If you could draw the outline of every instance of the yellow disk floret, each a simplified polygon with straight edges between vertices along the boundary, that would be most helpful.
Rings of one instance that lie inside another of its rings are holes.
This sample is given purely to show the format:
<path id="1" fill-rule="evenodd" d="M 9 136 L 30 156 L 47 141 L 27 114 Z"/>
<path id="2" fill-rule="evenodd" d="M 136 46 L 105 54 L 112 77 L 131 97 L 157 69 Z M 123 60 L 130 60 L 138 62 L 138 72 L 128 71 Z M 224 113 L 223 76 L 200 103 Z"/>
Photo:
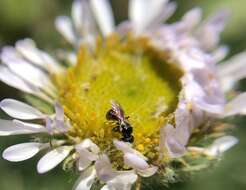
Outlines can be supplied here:
<path id="1" fill-rule="evenodd" d="M 82 46 L 79 51 L 77 64 L 69 69 L 64 75 L 56 77 L 60 101 L 64 107 L 65 113 L 72 125 L 69 135 L 70 138 L 79 141 L 85 138 L 90 138 L 104 150 L 110 150 L 112 146 L 112 138 L 121 138 L 121 134 L 111 131 L 115 127 L 115 123 L 107 120 L 105 116 L 107 112 L 111 107 L 110 101 L 115 100 L 120 104 L 124 111 L 126 116 L 130 116 L 128 120 L 133 128 L 133 133 L 134 139 L 133 146 L 138 150 L 147 156 L 155 158 L 159 141 L 159 129 L 165 122 L 165 118 L 175 110 L 178 100 L 178 96 L 181 89 L 180 78 L 182 75 L 181 71 L 172 64 L 167 62 L 168 55 L 153 48 L 149 43 L 147 39 L 142 38 L 137 39 L 132 37 L 121 39 L 116 35 L 112 35 L 107 40 L 103 42 L 99 39 L 96 47 L 93 51 L 86 46 Z"/>

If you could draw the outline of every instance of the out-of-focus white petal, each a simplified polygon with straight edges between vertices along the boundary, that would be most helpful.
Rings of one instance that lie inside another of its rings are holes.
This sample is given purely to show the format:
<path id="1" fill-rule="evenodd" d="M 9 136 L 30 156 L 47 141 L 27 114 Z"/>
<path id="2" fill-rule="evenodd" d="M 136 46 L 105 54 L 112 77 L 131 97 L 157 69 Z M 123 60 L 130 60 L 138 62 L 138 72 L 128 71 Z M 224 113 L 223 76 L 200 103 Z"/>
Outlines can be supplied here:
<path id="1" fill-rule="evenodd" d="M 183 17 L 181 21 L 176 24 L 173 24 L 176 26 L 176 30 L 179 31 L 185 32 L 189 32 L 197 26 L 200 22 L 202 18 L 202 10 L 200 8 L 196 7 L 197 8 L 194 8 L 187 12 Z"/>
<path id="2" fill-rule="evenodd" d="M 177 7 L 177 6 L 176 2 L 169 2 L 171 3 L 167 3 L 165 6 L 165 7 L 161 13 L 160 19 L 159 21 L 160 23 L 165 21 L 171 17 L 174 13 Z"/>
<path id="3" fill-rule="evenodd" d="M 75 27 L 77 31 L 81 30 L 83 27 L 83 15 L 82 8 L 83 10 L 81 0 L 74 0 L 72 4 L 72 17 Z"/>
<path id="4" fill-rule="evenodd" d="M 10 86 L 26 93 L 28 93 L 36 96 L 50 103 L 53 102 L 53 99 L 45 94 L 40 89 L 35 86 L 31 84 L 30 84 L 22 79 L 18 76 L 17 76 L 12 72 L 7 67 L 0 65 L 0 80 Z"/>
<path id="5" fill-rule="evenodd" d="M 224 105 L 222 104 L 210 104 L 204 101 L 197 99 L 199 100 L 194 101 L 196 102 L 196 106 L 201 109 L 207 112 L 207 113 L 214 114 L 216 114 L 213 116 L 218 116 L 222 114 L 223 113 Z"/>
<path id="6" fill-rule="evenodd" d="M 222 137 L 214 141 L 212 145 L 206 149 L 204 153 L 210 156 L 218 156 L 224 152 L 228 150 L 236 144 L 238 143 L 238 139 L 232 136 L 226 136 Z"/>
<path id="7" fill-rule="evenodd" d="M 23 39 L 25 40 L 20 40 L 16 42 L 16 49 L 28 60 L 36 64 L 41 67 L 43 66 L 42 64 L 43 62 L 40 56 L 40 52 L 37 50 L 36 45 L 33 40 L 29 39 Z"/>
<path id="8" fill-rule="evenodd" d="M 89 41 L 94 41 L 94 35 L 95 37 L 98 33 L 98 29 L 97 28 L 95 19 L 93 13 L 91 9 L 91 2 L 87 0 L 82 0 L 81 3 L 82 11 L 83 15 L 82 19 L 83 27 L 81 33 L 83 34 L 83 38 L 82 40 L 86 41 L 84 42 L 88 42 L 88 39 L 90 39 Z M 87 39 L 84 39 L 85 38 Z"/>
<path id="9" fill-rule="evenodd" d="M 8 85 L 13 87 L 19 90 L 23 91 L 27 93 L 33 94 L 37 94 L 39 93 L 39 89 L 37 87 L 30 85 L 24 81 L 19 77 L 17 76 L 13 73 L 6 67 L 2 66 L 0 66 L 0 71 L 1 75 L 0 76 L 0 80 Z"/>
<path id="10" fill-rule="evenodd" d="M 92 10 L 95 17 L 103 35 L 106 36 L 113 32 L 115 30 L 114 26 L 115 27 L 113 15 L 111 7 L 108 1 L 109 0 L 92 0 L 90 1 Z"/>
<path id="11" fill-rule="evenodd" d="M 12 99 L 5 99 L 0 102 L 0 108 L 9 115 L 14 118 L 26 120 L 38 119 L 46 117 L 44 115 L 44 114 L 39 111 L 35 108 L 29 105 L 19 101 Z"/>
<path id="12" fill-rule="evenodd" d="M 243 52 L 234 56 L 230 59 L 222 64 L 218 65 L 218 70 L 219 78 L 221 79 L 223 90 L 226 91 L 230 90 L 237 81 L 242 79 L 246 77 L 246 52 Z"/>
<path id="13" fill-rule="evenodd" d="M 72 189 L 75 190 L 90 190 L 91 187 L 94 182 L 94 181 L 96 177 L 96 171 L 94 167 L 91 167 L 89 168 L 83 172 L 82 173 L 81 175 L 75 184 L 74 188 Z"/>
<path id="14" fill-rule="evenodd" d="M 61 146 L 49 152 L 40 159 L 37 165 L 37 169 L 38 173 L 42 174 L 47 172 L 51 170 L 57 166 L 59 164 L 68 156 L 72 149 L 72 147 L 70 146 Z"/>
<path id="15" fill-rule="evenodd" d="M 156 20 L 154 19 L 158 19 L 158 21 L 162 13 L 163 10 L 163 13 L 165 9 L 164 9 L 167 2 L 167 0 L 154 0 L 150 1 L 142 0 L 131 0 L 129 4 L 129 15 L 130 19 L 133 23 L 134 28 L 135 26 L 136 32 L 141 32 L 144 30 Z"/>
<path id="16" fill-rule="evenodd" d="M 47 53 L 38 49 L 36 46 L 35 42 L 31 39 L 23 39 L 25 40 L 20 40 L 16 42 L 16 49 L 25 59 L 38 66 L 50 72 L 60 72 L 61 70 L 61 66 L 57 63 L 55 59 L 53 58 Z"/>
<path id="17" fill-rule="evenodd" d="M 231 101 L 225 106 L 224 112 L 224 116 L 226 117 L 238 114 L 246 114 L 246 93 L 242 93 L 239 95 Z"/>
<path id="18" fill-rule="evenodd" d="M 19 126 L 17 126 L 15 122 L 7 120 L 0 120 L 0 136 L 18 135 L 23 134 L 29 134 L 38 133 L 41 131 L 36 128 L 26 127 L 23 128 Z"/>
<path id="19" fill-rule="evenodd" d="M 20 57 L 21 56 L 16 55 L 17 53 L 15 49 L 13 48 L 4 48 L 1 55 L 3 63 L 14 73 L 26 81 L 34 86 L 36 86 L 43 89 L 47 89 L 49 87 L 54 88 L 52 85 L 50 80 L 48 74 L 44 72 L 39 68 L 35 66 L 34 66 L 29 62 Z"/>
<path id="20" fill-rule="evenodd" d="M 56 18 L 55 23 L 56 28 L 66 40 L 70 43 L 74 45 L 75 43 L 76 45 L 76 36 L 74 32 L 72 23 L 69 17 L 64 16 L 60 16 Z"/>
<path id="21" fill-rule="evenodd" d="M 4 150 L 3 155 L 2 155 L 4 159 L 5 159 L 12 162 L 17 162 L 26 160 L 31 158 L 37 154 L 44 146 L 44 144 L 40 143 L 24 143 L 20 144 L 14 145 Z"/>
<path id="22" fill-rule="evenodd" d="M 205 50 L 209 50 L 213 49 L 218 45 L 220 38 L 220 34 L 223 30 L 225 26 L 226 21 L 228 20 L 229 14 L 227 11 L 221 10 L 223 11 L 220 11 L 211 16 L 201 27 L 198 31 L 198 33 L 197 35 L 200 42 L 202 46 Z"/>
<path id="23" fill-rule="evenodd" d="M 213 59 L 216 63 L 218 63 L 226 57 L 229 51 L 229 50 L 228 46 L 223 45 L 219 47 L 212 53 Z"/>

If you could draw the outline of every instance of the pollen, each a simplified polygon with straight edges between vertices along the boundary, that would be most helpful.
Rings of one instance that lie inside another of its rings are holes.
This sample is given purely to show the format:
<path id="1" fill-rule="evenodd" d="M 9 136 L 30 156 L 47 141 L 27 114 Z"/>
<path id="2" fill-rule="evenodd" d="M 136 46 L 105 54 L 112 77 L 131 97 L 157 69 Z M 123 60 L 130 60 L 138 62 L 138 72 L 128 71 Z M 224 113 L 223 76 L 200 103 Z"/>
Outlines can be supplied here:
<path id="1" fill-rule="evenodd" d="M 111 108 L 110 102 L 113 100 L 118 102 L 121 106 L 127 119 L 133 130 L 132 134 L 134 138 L 133 147 L 137 149 L 147 156 L 156 157 L 155 152 L 159 142 L 159 130 L 165 123 L 165 118 L 173 112 L 177 105 L 179 93 L 181 89 L 181 85 L 180 80 L 182 73 L 174 64 L 168 61 L 168 53 L 166 54 L 153 47 L 147 38 L 135 38 L 130 35 L 123 39 L 116 35 L 112 35 L 105 41 L 98 39 L 96 47 L 93 51 L 84 44 L 79 51 L 76 65 L 68 69 L 65 74 L 55 77 L 59 92 L 59 100 L 63 106 L 67 117 L 72 125 L 71 129 L 67 135 L 71 140 L 75 140 L 89 138 L 99 145 L 102 150 L 111 151 L 113 146 L 111 141 L 115 138 L 122 139 L 122 133 L 113 131 L 117 124 L 106 119 L 106 114 Z"/>
<path id="2" fill-rule="evenodd" d="M 143 150 L 144 152 L 144 145 L 143 144 L 139 144 L 137 147 L 138 150 L 142 152 Z"/>

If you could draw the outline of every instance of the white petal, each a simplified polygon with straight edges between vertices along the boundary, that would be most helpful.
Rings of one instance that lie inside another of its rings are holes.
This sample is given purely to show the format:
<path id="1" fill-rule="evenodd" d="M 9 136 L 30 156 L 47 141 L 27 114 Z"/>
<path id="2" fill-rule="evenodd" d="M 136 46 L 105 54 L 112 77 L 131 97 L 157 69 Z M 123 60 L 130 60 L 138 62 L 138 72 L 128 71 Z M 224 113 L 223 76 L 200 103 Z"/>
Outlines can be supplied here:
<path id="1" fill-rule="evenodd" d="M 78 163 L 78 170 L 81 171 L 85 170 L 87 168 L 91 165 L 92 161 L 86 158 L 82 157 L 80 157 Z"/>
<path id="2" fill-rule="evenodd" d="M 228 55 L 229 51 L 229 50 L 228 46 L 223 45 L 219 47 L 213 52 L 212 57 L 213 55 L 213 60 L 217 63 L 218 63 L 222 60 Z M 220 68 L 217 70 L 220 71 Z"/>
<path id="3" fill-rule="evenodd" d="M 72 44 L 76 44 L 76 36 L 73 29 L 72 23 L 69 17 L 64 16 L 60 16 L 56 18 L 55 23 L 56 28 L 67 41 Z"/>
<path id="4" fill-rule="evenodd" d="M 117 149 L 120 150 L 125 153 L 130 152 L 131 153 L 132 152 L 132 148 L 130 144 L 129 143 L 125 143 L 125 142 L 114 139 L 113 142 Z"/>
<path id="5" fill-rule="evenodd" d="M 51 82 L 47 73 L 43 72 L 40 68 L 34 66 L 29 62 L 20 57 L 14 48 L 4 48 L 1 55 L 3 63 L 8 66 L 11 71 L 26 81 L 34 86 L 38 86 L 37 87 L 46 89 L 46 86 L 51 86 Z"/>
<path id="6" fill-rule="evenodd" d="M 25 143 L 21 144 L 18 144 L 10 147 L 4 150 L 3 155 L 2 155 L 4 159 L 5 159 L 12 162 L 17 162 L 26 160 L 31 158 L 37 154 L 42 148 L 44 144 L 40 143 Z"/>
<path id="7" fill-rule="evenodd" d="M 62 105 L 60 103 L 56 102 L 55 105 L 56 120 L 62 121 L 63 123 L 64 119 L 64 111 Z"/>
<path id="8" fill-rule="evenodd" d="M 195 113 L 196 113 L 194 109 L 192 108 L 194 107 L 191 103 L 192 110 L 191 110 L 190 109 L 188 103 L 185 103 L 187 102 L 183 100 L 179 100 L 179 104 L 178 107 L 175 112 L 175 124 L 176 122 L 175 131 L 175 139 L 176 137 L 178 141 L 185 146 L 188 142 L 190 136 L 193 129 L 196 125 L 195 125 L 193 120 L 197 121 L 197 122 L 199 126 L 198 120 L 202 120 L 199 118 L 203 116 L 204 115 L 197 113 L 198 118 L 193 118 L 193 114 L 196 116 Z M 169 132 L 171 132 L 171 126 L 169 126 Z M 191 111 L 194 113 L 191 114 Z"/>
<path id="9" fill-rule="evenodd" d="M 17 41 L 16 46 L 16 50 L 26 59 L 32 63 L 44 69 L 49 71 L 56 72 L 61 71 L 61 67 L 50 55 L 43 51 L 39 50 L 36 46 L 35 42 L 31 39 L 23 39 L 25 40 L 21 40 Z"/>
<path id="10" fill-rule="evenodd" d="M 168 124 L 162 128 L 161 131 L 161 142 L 160 146 L 161 148 L 160 150 L 162 151 L 167 150 L 170 157 L 174 158 L 182 156 L 185 152 L 185 144 L 183 144 L 179 141 L 183 138 L 182 137 L 177 131 L 178 129 L 173 127 L 172 125 Z"/>
<path id="11" fill-rule="evenodd" d="M 59 73 L 63 71 L 63 69 L 61 65 L 52 57 L 47 53 L 43 51 L 40 50 L 41 55 L 43 62 L 43 64 L 42 64 L 45 69 L 51 73 Z"/>
<path id="12" fill-rule="evenodd" d="M 36 45 L 34 41 L 30 39 L 23 39 L 25 40 L 20 40 L 16 42 L 16 48 L 26 59 L 31 61 L 36 64 L 42 67 L 42 62 L 43 62 L 40 57 L 40 52 L 37 50 Z"/>
<path id="13" fill-rule="evenodd" d="M 28 93 L 36 96 L 50 103 L 53 102 L 53 99 L 44 93 L 40 91 L 40 89 L 33 85 L 28 83 L 12 72 L 7 67 L 0 65 L 0 80 L 10 86 L 26 93 Z"/>
<path id="14" fill-rule="evenodd" d="M 199 100 L 199 99 L 195 101 L 197 107 L 207 112 L 207 113 L 214 114 L 215 117 L 221 115 L 223 113 L 224 105 L 225 104 L 210 104 L 202 100 Z"/>
<path id="15" fill-rule="evenodd" d="M 131 153 L 135 154 L 139 156 L 145 160 L 149 160 L 139 152 L 137 150 L 133 149 L 131 144 L 129 143 L 128 143 L 114 139 L 113 142 L 117 149 L 123 152 L 124 153 Z"/>
<path id="16" fill-rule="evenodd" d="M 158 167 L 154 166 L 150 167 L 144 170 L 138 170 L 138 174 L 142 176 L 143 177 L 149 177 L 153 175 L 158 171 Z"/>
<path id="17" fill-rule="evenodd" d="M 129 15 L 130 19 L 133 23 L 136 29 L 136 32 L 140 32 L 146 29 L 150 24 L 160 17 L 162 11 L 164 11 L 165 5 L 167 2 L 167 0 L 154 0 L 150 1 L 142 0 L 131 0 L 129 4 Z"/>
<path id="18" fill-rule="evenodd" d="M 18 135 L 23 134 L 28 134 L 39 133 L 40 131 L 35 128 L 30 128 L 32 127 L 26 128 L 28 127 L 23 128 L 19 126 L 16 125 L 13 121 L 5 120 L 0 120 L 0 136 Z"/>
<path id="19" fill-rule="evenodd" d="M 115 172 L 113 171 L 112 164 L 111 164 L 109 159 L 108 156 L 104 155 L 101 155 L 97 161 L 96 160 L 95 166 L 97 173 L 97 174 L 98 177 L 101 181 L 106 182 L 110 180 L 115 176 L 114 174 Z"/>
<path id="20" fill-rule="evenodd" d="M 113 32 L 115 30 L 114 21 L 112 10 L 108 1 L 109 0 L 91 0 L 91 7 L 94 15 L 100 28 L 103 35 L 106 36 Z"/>
<path id="21" fill-rule="evenodd" d="M 133 169 L 140 170 L 144 170 L 148 168 L 149 166 L 147 162 L 142 158 L 139 156 L 135 154 L 130 153 L 126 153 L 124 156 L 124 163 L 129 166 L 133 168 Z"/>
<path id="22" fill-rule="evenodd" d="M 106 184 L 102 189 L 107 190 L 131 190 L 132 186 L 136 181 L 138 177 L 133 171 L 125 172 L 118 172 L 118 176 L 116 173 L 116 177 L 115 177 Z"/>
<path id="23" fill-rule="evenodd" d="M 200 29 L 198 32 L 198 39 L 201 43 L 204 49 L 209 50 L 213 49 L 218 45 L 220 38 L 220 34 L 223 30 L 225 26 L 225 24 L 229 16 L 229 13 L 226 11 L 220 11 L 210 17 L 204 24 Z"/>
<path id="24" fill-rule="evenodd" d="M 231 101 L 225 106 L 224 115 L 225 117 L 230 116 L 237 114 L 246 114 L 246 93 L 241 93 L 241 94 L 236 97 L 236 98 Z"/>
<path id="25" fill-rule="evenodd" d="M 110 186 L 106 184 L 107 185 L 105 185 L 100 189 L 103 190 L 114 190 L 116 189 L 112 186 Z"/>
<path id="26" fill-rule="evenodd" d="M 2 66 L 0 66 L 0 80 L 8 85 L 13 87 L 19 90 L 23 91 L 27 93 L 33 94 L 37 94 L 39 93 L 39 89 L 36 87 L 32 85 L 30 85 L 24 81 L 19 77 L 17 76 L 13 73 L 6 67 Z"/>
<path id="27" fill-rule="evenodd" d="M 86 0 L 82 0 L 81 2 L 81 6 L 83 15 L 82 20 L 83 27 L 81 29 L 80 34 L 84 35 L 82 41 L 87 42 L 94 42 L 94 37 L 98 35 L 98 31 L 99 32 L 97 28 L 97 24 L 91 9 L 91 4 L 92 2 Z M 91 44 L 89 45 L 93 45 L 95 44 Z"/>
<path id="28" fill-rule="evenodd" d="M 93 153 L 86 149 L 79 149 L 79 151 L 76 147 L 77 152 L 79 153 L 78 168 L 81 171 L 85 169 L 94 161 L 98 159 L 98 155 Z"/>
<path id="29" fill-rule="evenodd" d="M 4 111 L 9 115 L 14 118 L 20 119 L 27 120 L 37 119 L 44 118 L 44 114 L 43 114 L 35 108 L 29 105 L 19 101 L 12 99 L 5 99 L 0 102 L 0 108 Z"/>
<path id="30" fill-rule="evenodd" d="M 201 8 L 193 8 L 193 9 L 186 13 L 183 17 L 181 22 L 184 26 L 183 27 L 188 31 L 189 31 L 199 24 L 199 23 L 201 20 L 202 16 L 202 12 Z"/>
<path id="31" fill-rule="evenodd" d="M 246 52 L 243 52 L 234 56 L 223 64 L 218 65 L 218 73 L 222 83 L 223 89 L 225 91 L 226 91 L 230 90 L 237 81 L 242 79 L 246 77 Z"/>
<path id="32" fill-rule="evenodd" d="M 91 187 L 94 182 L 94 181 L 96 177 L 96 171 L 94 167 L 91 167 L 89 168 L 81 174 L 80 178 L 77 181 L 73 189 L 74 190 L 90 190 Z"/>
<path id="33" fill-rule="evenodd" d="M 46 134 L 47 130 L 45 127 L 45 126 L 33 123 L 22 122 L 22 121 L 17 120 L 13 120 L 13 123 L 18 127 L 21 129 L 25 129 L 28 130 L 33 131 L 34 134 L 35 132 L 38 133 L 45 132 Z"/>
<path id="34" fill-rule="evenodd" d="M 59 164 L 68 156 L 72 149 L 70 146 L 61 146 L 63 147 L 59 147 L 49 152 L 40 159 L 37 166 L 38 173 L 42 174 L 47 172 L 51 170 L 57 166 Z"/>
<path id="35" fill-rule="evenodd" d="M 98 154 L 100 150 L 98 146 L 89 139 L 84 139 L 86 140 L 83 140 L 80 144 L 76 145 L 76 150 L 79 151 L 83 149 L 88 149 L 93 152 L 93 153 Z"/>
<path id="36" fill-rule="evenodd" d="M 217 156 L 224 152 L 228 150 L 236 144 L 238 143 L 238 139 L 232 136 L 226 136 L 222 137 L 214 141 L 212 145 L 207 149 L 205 150 L 205 154 L 207 154 L 211 156 Z"/>
<path id="37" fill-rule="evenodd" d="M 76 30 L 78 31 L 82 30 L 83 26 L 83 14 L 82 9 L 83 9 L 82 5 L 81 0 L 74 0 L 72 4 L 72 17 Z"/>
<path id="38" fill-rule="evenodd" d="M 175 2 L 169 2 L 171 3 L 167 3 L 165 6 L 165 7 L 161 13 L 161 14 L 159 21 L 160 23 L 165 21 L 171 17 L 174 13 L 177 7 L 177 3 Z"/>

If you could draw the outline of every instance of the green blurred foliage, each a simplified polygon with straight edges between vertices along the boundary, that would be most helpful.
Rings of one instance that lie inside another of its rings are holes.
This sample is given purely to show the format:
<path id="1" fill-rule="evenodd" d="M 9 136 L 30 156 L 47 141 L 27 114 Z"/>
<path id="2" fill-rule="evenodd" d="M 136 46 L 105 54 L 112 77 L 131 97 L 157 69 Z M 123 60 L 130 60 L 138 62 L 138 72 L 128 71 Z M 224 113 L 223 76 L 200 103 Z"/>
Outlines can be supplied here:
<path id="1" fill-rule="evenodd" d="M 16 40 L 27 37 L 31 37 L 37 42 L 38 46 L 47 50 L 56 48 L 64 44 L 64 42 L 60 35 L 56 33 L 53 23 L 56 16 L 63 14 L 70 15 L 70 8 L 71 0 L 24 0 L 20 1 L 16 0 L 0 0 L 0 47 L 8 44 L 13 45 Z M 217 167 L 202 172 L 192 177 L 190 181 L 176 184 L 170 185 L 170 189 L 177 190 L 208 190 L 229 190 L 233 189 L 238 190 L 242 190 L 246 189 L 246 154 L 245 150 L 246 144 L 246 136 L 245 119 L 241 117 L 238 117 L 233 120 L 238 126 L 235 131 L 236 136 L 240 138 L 240 143 L 226 154 Z M 10 163 L 0 158 L 0 189 L 3 190 L 66 190 L 71 189 L 77 176 L 73 174 L 64 172 L 58 168 L 44 175 L 38 175 L 36 171 L 36 163 L 40 155 L 35 158 L 21 163 Z M 246 29 L 246 14 L 245 12 L 246 0 L 240 0 L 176 0 L 179 6 L 172 20 L 176 20 L 182 16 L 186 11 L 195 6 L 201 6 L 204 11 L 204 15 L 207 16 L 217 10 L 223 8 L 230 10 L 232 14 L 230 21 L 223 35 L 222 41 L 230 46 L 231 50 L 231 54 L 244 50 L 246 46 L 246 39 L 245 35 Z M 118 22 L 127 17 L 127 0 L 111 0 L 115 14 Z M 0 86 L 0 100 L 6 97 L 21 98 L 21 93 L 1 83 Z M 6 137 L 0 138 L 0 151 L 2 152 L 5 147 L 17 143 L 25 142 L 26 138 L 22 137 Z M 0 113 L 1 117 L 4 117 L 3 113 Z M 157 189 L 154 185 L 152 189 Z"/>

